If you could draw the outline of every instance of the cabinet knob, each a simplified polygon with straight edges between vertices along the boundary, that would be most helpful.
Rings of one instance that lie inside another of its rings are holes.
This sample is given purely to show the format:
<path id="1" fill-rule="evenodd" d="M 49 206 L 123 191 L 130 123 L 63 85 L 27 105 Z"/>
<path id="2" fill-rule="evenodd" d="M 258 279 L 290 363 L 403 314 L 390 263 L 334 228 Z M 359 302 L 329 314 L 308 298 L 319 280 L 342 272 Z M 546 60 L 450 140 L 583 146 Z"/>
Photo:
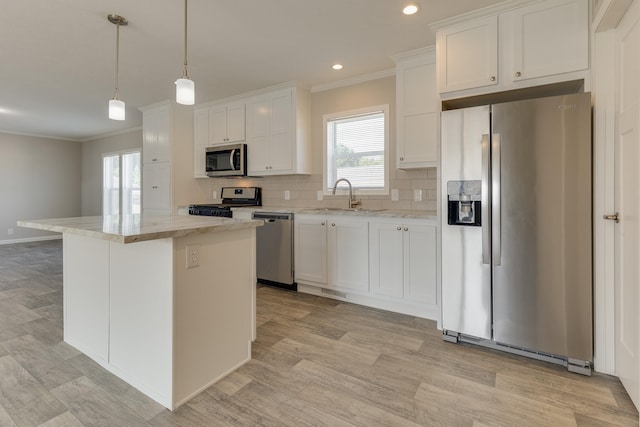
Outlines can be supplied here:
<path id="1" fill-rule="evenodd" d="M 515 73 L 516 78 L 517 77 L 520 77 L 522 75 L 521 72 L 520 73 L 519 71 Z"/>
<path id="2" fill-rule="evenodd" d="M 399 226 L 397 228 L 398 232 L 399 231 L 403 228 Z"/>
<path id="3" fill-rule="evenodd" d="M 152 161 L 155 161 L 153 162 L 157 161 L 157 158 L 153 158 Z"/>
<path id="4" fill-rule="evenodd" d="M 495 81 L 496 79 L 496 77 L 495 76 L 491 76 L 490 79 L 490 81 Z"/>
<path id="5" fill-rule="evenodd" d="M 404 161 L 404 157 L 400 157 L 400 161 Z"/>
<path id="6" fill-rule="evenodd" d="M 321 225 L 324 226 L 325 224 L 325 222 L 321 222 Z"/>
<path id="7" fill-rule="evenodd" d="M 335 223 L 330 224 L 333 226 L 335 226 Z"/>
<path id="8" fill-rule="evenodd" d="M 408 227 L 404 227 L 404 231 L 408 231 Z"/>

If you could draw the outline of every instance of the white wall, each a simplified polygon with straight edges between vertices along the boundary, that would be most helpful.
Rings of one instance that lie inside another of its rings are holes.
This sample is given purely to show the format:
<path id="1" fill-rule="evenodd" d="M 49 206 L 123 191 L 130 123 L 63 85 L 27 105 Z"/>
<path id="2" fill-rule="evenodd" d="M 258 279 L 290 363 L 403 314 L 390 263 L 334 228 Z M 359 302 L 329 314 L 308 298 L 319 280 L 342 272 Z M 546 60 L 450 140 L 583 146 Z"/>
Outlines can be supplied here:
<path id="1" fill-rule="evenodd" d="M 0 244 L 49 236 L 55 236 L 59 234 L 19 227 L 15 224 L 19 220 L 80 216 L 81 151 L 83 145 L 79 142 L 4 133 L 0 133 Z M 13 229 L 13 234 L 9 236 L 8 229 Z"/>
<path id="2" fill-rule="evenodd" d="M 81 215 L 85 216 L 102 215 L 102 158 L 103 154 L 136 149 L 142 150 L 142 130 L 139 128 L 128 132 L 94 139 L 82 143 L 81 164 L 81 178 L 82 182 L 81 189 Z"/>

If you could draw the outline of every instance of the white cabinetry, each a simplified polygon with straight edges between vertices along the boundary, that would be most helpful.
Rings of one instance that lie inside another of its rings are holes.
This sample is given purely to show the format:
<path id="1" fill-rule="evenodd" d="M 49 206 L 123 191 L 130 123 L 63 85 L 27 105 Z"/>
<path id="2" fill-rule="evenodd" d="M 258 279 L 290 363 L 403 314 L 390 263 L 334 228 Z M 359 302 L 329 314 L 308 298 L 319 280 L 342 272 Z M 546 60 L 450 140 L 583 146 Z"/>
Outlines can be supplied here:
<path id="1" fill-rule="evenodd" d="M 194 113 L 194 177 L 199 178 L 206 178 L 205 165 L 205 153 L 206 147 L 242 141 L 246 140 L 246 114 L 245 116 L 246 105 L 244 100 L 238 100 L 233 102 L 228 102 L 221 104 L 213 104 L 209 103 L 197 106 Z"/>
<path id="2" fill-rule="evenodd" d="M 298 215 L 295 219 L 295 243 L 296 281 L 310 282 L 323 287 L 343 291 L 347 290 L 368 292 L 368 223 L 365 218 L 345 219 L 338 216 L 327 217 Z"/>
<path id="3" fill-rule="evenodd" d="M 589 63 L 589 31 L 588 2 L 584 0 L 543 0 L 519 7 L 510 7 L 508 3 L 503 3 L 484 11 L 488 15 L 472 19 L 456 17 L 435 23 L 432 27 L 436 31 L 438 91 L 446 98 L 506 90 L 587 78 Z"/>
<path id="4" fill-rule="evenodd" d="M 143 113 L 143 151 L 142 156 L 143 160 L 142 181 L 142 207 L 144 213 L 171 213 L 172 207 L 172 169 L 171 148 L 172 130 L 171 122 L 172 116 L 170 103 L 166 102 L 141 109 Z"/>
<path id="5" fill-rule="evenodd" d="M 328 296 L 369 306 L 436 320 L 440 319 L 439 286 L 438 226 L 436 218 L 431 220 L 369 217 L 356 215 L 317 215 L 295 214 L 295 276 L 299 292 Z"/>
<path id="6" fill-rule="evenodd" d="M 247 118 L 248 174 L 256 176 L 269 175 L 304 174 L 310 174 L 309 146 L 310 142 L 309 125 L 309 92 L 299 87 L 289 87 L 259 94 L 247 102 Z"/>
<path id="7" fill-rule="evenodd" d="M 437 256 L 437 227 L 424 225 L 417 221 L 406 220 L 393 222 L 378 220 L 372 220 L 369 225 L 370 235 L 370 284 L 371 292 L 375 294 L 404 300 L 421 305 L 425 311 L 429 313 L 431 317 L 437 316 L 439 305 L 438 291 L 437 287 L 438 279 Z"/>
<path id="8" fill-rule="evenodd" d="M 320 285 L 327 285 L 327 220 L 325 217 L 308 215 L 296 215 L 294 220 L 295 230 L 294 252 L 296 281 L 305 281 L 314 283 Z"/>
<path id="9" fill-rule="evenodd" d="M 369 285 L 368 256 L 368 223 L 365 217 L 350 219 L 345 219 L 338 217 L 329 217 L 327 225 L 327 268 L 329 281 L 327 286 L 340 290 L 349 290 L 363 292 L 368 292 Z"/>
<path id="10" fill-rule="evenodd" d="M 440 105 L 436 82 L 435 48 L 431 47 L 405 53 L 394 57 L 396 64 L 397 132 L 396 145 L 396 166 L 401 169 L 432 167 L 439 165 L 439 117 Z"/>
<path id="11" fill-rule="evenodd" d="M 484 86 L 494 85 L 498 84 L 498 16 L 490 16 L 463 23 L 438 31 L 436 44 L 437 48 L 437 74 L 438 88 L 440 92 L 449 92 Z"/>

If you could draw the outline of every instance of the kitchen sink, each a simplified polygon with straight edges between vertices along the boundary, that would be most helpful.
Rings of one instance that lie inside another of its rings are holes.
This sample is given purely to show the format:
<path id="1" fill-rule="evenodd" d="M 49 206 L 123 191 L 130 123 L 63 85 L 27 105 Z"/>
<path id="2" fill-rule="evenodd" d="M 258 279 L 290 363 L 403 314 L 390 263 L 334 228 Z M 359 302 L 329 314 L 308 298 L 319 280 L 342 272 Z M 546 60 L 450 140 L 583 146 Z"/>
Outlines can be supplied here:
<path id="1" fill-rule="evenodd" d="M 329 211 L 337 211 L 337 212 L 341 211 L 350 212 L 377 212 L 386 210 L 384 209 L 375 209 L 355 208 L 322 208 L 318 210 Z"/>

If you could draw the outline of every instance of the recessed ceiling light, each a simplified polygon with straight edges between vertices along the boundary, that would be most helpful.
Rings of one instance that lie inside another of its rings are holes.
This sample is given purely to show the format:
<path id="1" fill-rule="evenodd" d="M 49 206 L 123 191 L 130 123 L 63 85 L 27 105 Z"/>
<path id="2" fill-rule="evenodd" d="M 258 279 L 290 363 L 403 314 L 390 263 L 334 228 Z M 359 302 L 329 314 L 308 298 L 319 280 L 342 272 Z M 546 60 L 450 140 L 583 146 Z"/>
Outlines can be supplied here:
<path id="1" fill-rule="evenodd" d="M 418 3 L 410 3 L 406 5 L 405 5 L 403 9 L 403 14 L 408 15 L 412 15 L 418 12 L 420 8 Z"/>
<path id="2" fill-rule="evenodd" d="M 342 66 L 344 65 L 337 63 L 332 66 L 332 69 L 336 70 L 340 70 L 344 67 Z"/>

